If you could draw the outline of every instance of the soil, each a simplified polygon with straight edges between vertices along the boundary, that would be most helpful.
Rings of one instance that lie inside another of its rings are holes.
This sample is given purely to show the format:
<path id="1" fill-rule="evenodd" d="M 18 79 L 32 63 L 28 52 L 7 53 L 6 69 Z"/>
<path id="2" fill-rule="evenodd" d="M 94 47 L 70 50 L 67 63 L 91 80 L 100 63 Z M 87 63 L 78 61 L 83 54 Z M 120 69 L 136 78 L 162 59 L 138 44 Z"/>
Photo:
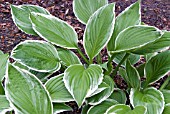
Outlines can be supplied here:
<path id="1" fill-rule="evenodd" d="M 10 4 L 20 5 L 23 4 L 32 4 L 41 6 L 47 9 L 50 13 L 59 18 L 65 21 L 73 26 L 77 32 L 79 37 L 79 44 L 81 48 L 82 46 L 82 38 L 85 27 L 84 25 L 79 22 L 78 21 L 75 16 L 72 9 L 72 0 L 0 0 L 0 50 L 1 50 L 5 53 L 10 53 L 13 47 L 17 45 L 20 42 L 26 40 L 43 40 L 39 37 L 37 37 L 30 35 L 28 35 L 20 31 L 14 24 L 11 17 L 10 10 Z M 170 32 L 170 0 L 142 0 L 142 21 L 147 24 L 150 25 L 155 26 L 162 30 L 169 30 Z M 138 0 L 109 0 L 109 2 L 116 2 L 116 13 L 117 15 L 123 10 L 131 4 Z M 118 76 L 116 76 L 114 80 L 121 89 L 126 88 L 126 85 L 122 79 Z M 80 112 L 77 107 L 75 103 L 68 103 L 73 107 L 74 111 L 73 112 L 69 112 L 61 113 L 62 114 L 79 114 Z M 162 83 L 164 79 L 161 79 L 161 80 L 154 84 L 155 87 L 159 87 Z M 107 61 L 107 57 L 103 56 L 103 61 Z"/>

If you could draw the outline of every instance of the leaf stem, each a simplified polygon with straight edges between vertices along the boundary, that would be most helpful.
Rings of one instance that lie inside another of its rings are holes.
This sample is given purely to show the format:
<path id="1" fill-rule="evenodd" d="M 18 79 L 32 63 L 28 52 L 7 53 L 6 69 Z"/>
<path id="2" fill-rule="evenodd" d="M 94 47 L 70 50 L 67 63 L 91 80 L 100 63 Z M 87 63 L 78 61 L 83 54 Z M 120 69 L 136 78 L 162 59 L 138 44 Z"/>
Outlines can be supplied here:
<path id="1" fill-rule="evenodd" d="M 104 73 L 105 75 L 109 75 L 112 71 L 113 68 L 112 63 L 113 60 L 117 54 L 118 53 L 113 53 L 111 57 L 110 59 L 109 57 L 109 60 L 107 64 L 108 69 L 109 70 Z"/>
<path id="2" fill-rule="evenodd" d="M 166 87 L 170 80 L 170 75 L 164 82 L 160 88 L 159 90 L 162 90 Z"/>
<path id="3" fill-rule="evenodd" d="M 127 53 L 126 54 L 120 62 L 115 69 L 112 74 L 112 77 L 114 77 L 119 69 L 119 68 L 122 64 L 129 56 L 131 54 Z"/>
<path id="4" fill-rule="evenodd" d="M 78 46 L 77 49 L 77 50 L 80 55 L 84 60 L 88 65 L 89 63 L 89 61 L 88 60 L 79 48 Z"/>

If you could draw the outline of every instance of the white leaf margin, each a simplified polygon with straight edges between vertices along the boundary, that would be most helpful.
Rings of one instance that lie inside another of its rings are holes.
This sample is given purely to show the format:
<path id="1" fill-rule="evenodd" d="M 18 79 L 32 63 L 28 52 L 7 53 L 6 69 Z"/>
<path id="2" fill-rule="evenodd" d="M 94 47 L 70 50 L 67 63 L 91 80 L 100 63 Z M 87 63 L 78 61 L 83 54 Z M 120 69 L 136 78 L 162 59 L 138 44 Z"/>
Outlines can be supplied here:
<path id="1" fill-rule="evenodd" d="M 121 34 L 128 29 L 134 27 L 151 27 L 155 29 L 156 31 L 160 33 L 160 37 L 158 37 L 158 38 L 154 40 L 143 44 L 138 46 L 133 47 L 129 49 L 121 50 L 115 51 L 117 50 L 113 51 L 108 51 L 111 53 L 118 53 L 128 51 L 135 49 L 141 48 L 142 47 L 146 45 L 155 41 L 156 40 L 160 39 L 164 33 L 165 32 L 163 32 L 154 26 L 146 25 L 133 25 L 135 26 L 130 26 L 121 31 L 118 35 L 115 40 L 115 47 L 116 45 L 117 39 L 120 35 Z"/>
<path id="2" fill-rule="evenodd" d="M 46 44 L 44 43 L 48 43 L 51 44 L 49 42 L 37 40 L 28 40 L 21 42 L 15 46 L 11 52 L 11 56 L 10 57 L 12 58 L 22 65 L 27 67 L 28 69 L 33 70 L 39 72 L 49 72 L 53 73 L 59 70 L 61 67 L 60 61 L 57 62 L 59 62 L 59 66 L 57 70 L 56 67 L 57 69 L 57 65 L 54 69 L 50 70 L 39 70 L 35 68 L 30 67 L 27 65 L 23 63 L 18 59 L 17 60 L 14 56 L 13 58 L 14 49 L 15 51 L 18 47 L 19 46 L 26 43 L 33 43 L 31 42 Z M 58 53 L 55 47 L 52 45 L 52 46 L 57 53 L 56 52 L 56 56 L 59 58 L 57 59 L 60 59 L 58 55 Z"/>
<path id="3" fill-rule="evenodd" d="M 25 6 L 30 6 L 35 7 L 35 6 L 41 9 L 43 8 L 49 15 L 51 15 L 48 10 L 44 8 L 37 5 L 26 4 L 22 5 L 18 5 L 17 8 L 23 9 L 20 7 Z M 10 5 L 11 12 L 12 18 L 12 19 L 14 23 L 21 31 L 25 33 L 30 34 L 30 33 L 25 32 L 23 29 L 16 24 L 16 21 L 14 17 L 13 11 Z M 31 20 L 30 19 L 30 21 L 31 21 Z"/>
<path id="4" fill-rule="evenodd" d="M 146 90 L 150 90 L 148 89 L 152 90 L 152 89 L 160 93 L 161 96 L 163 100 L 163 105 L 161 109 L 161 112 L 163 112 L 165 104 L 163 93 L 159 90 L 155 89 L 157 88 L 151 87 L 150 88 L 146 88 Z M 133 97 L 134 91 L 131 90 L 133 89 L 131 89 L 129 97 L 131 105 L 134 107 L 133 101 Z M 147 109 L 146 105 L 145 108 Z M 136 105 L 139 106 L 141 105 Z M 147 111 L 147 110 L 146 109 L 146 111 Z"/>
<path id="5" fill-rule="evenodd" d="M 90 88 L 87 93 L 83 100 L 84 103 L 86 101 L 84 100 L 92 95 L 90 94 L 92 94 L 97 90 L 99 85 L 102 83 L 104 74 L 103 75 L 103 70 L 100 65 L 94 64 L 90 64 L 92 65 L 96 65 L 100 67 L 102 71 L 101 75 L 100 73 L 101 77 L 101 78 L 98 82 L 98 86 L 95 86 L 97 87 L 92 90 L 89 90 L 93 87 L 91 85 Z M 69 83 L 67 83 L 67 79 L 66 81 L 64 77 L 63 78 L 63 79 L 65 86 L 74 99 L 76 102 L 76 100 L 74 96 L 70 90 L 69 89 Z M 69 68 L 75 65 L 71 65 L 68 67 L 67 68 L 65 71 Z M 64 76 L 65 76 L 66 73 L 64 71 Z M 81 65 L 79 64 L 74 64 L 77 65 Z M 84 70 L 86 70 L 85 68 Z"/>
<path id="6" fill-rule="evenodd" d="M 104 43 L 106 44 L 101 47 L 103 50 L 104 46 L 105 48 L 106 46 L 110 40 L 112 36 L 114 30 L 115 22 L 115 15 L 116 17 L 115 10 L 115 5 L 117 4 L 113 3 L 112 4 L 114 4 L 113 10 L 114 16 L 114 18 L 112 22 L 112 26 L 110 32 L 111 30 L 110 35 L 108 38 L 106 43 Z M 107 7 L 107 6 L 111 5 L 111 4 L 107 4 L 101 7 L 96 11 L 92 14 L 88 21 L 86 25 L 90 25 L 88 24 L 92 21 L 94 14 L 95 16 L 98 12 L 100 10 Z M 87 30 L 86 28 L 83 35 L 83 46 L 85 46 L 85 34 Z M 90 58 L 87 53 L 87 52 L 85 47 L 84 49 L 86 54 L 87 54 L 88 58 Z M 97 55 L 98 54 L 94 55 L 93 59 L 96 55 Z M 98 53 L 99 53 L 99 52 L 98 51 Z"/>
<path id="7" fill-rule="evenodd" d="M 44 84 L 42 84 L 42 83 L 37 77 L 26 70 L 22 69 L 21 69 L 18 67 L 11 64 L 12 66 L 18 70 L 22 70 L 21 71 L 26 73 L 33 77 L 39 82 L 46 92 L 48 97 L 50 98 L 48 99 L 52 102 L 50 102 L 52 111 L 51 109 L 51 113 L 52 112 L 51 114 L 54 112 L 53 111 L 53 107 L 52 100 L 49 93 L 46 88 Z M 10 96 L 7 90 L 7 88 L 5 85 L 5 92 L 6 97 L 9 102 L 11 108 L 14 110 L 16 114 L 20 114 L 18 111 L 18 110 L 13 104 L 9 97 Z M 7 85 L 8 73 L 8 66 L 7 68 L 5 78 L 5 84 L 6 86 Z"/>
<path id="8" fill-rule="evenodd" d="M 48 15 L 40 13 L 31 12 L 31 14 L 40 15 L 45 17 L 51 20 L 54 19 L 58 20 L 57 21 L 65 24 L 71 28 L 76 36 L 76 43 L 78 44 L 78 38 L 77 34 L 75 30 L 71 25 L 64 21 L 54 16 L 50 15 Z M 54 42 L 50 41 L 42 35 L 41 34 L 41 33 L 36 30 L 35 25 L 32 21 L 30 17 L 29 18 L 31 21 L 33 30 L 41 37 L 47 41 L 55 45 L 68 49 L 77 49 L 78 47 L 78 46 L 77 44 L 77 48 L 62 46 L 64 45 L 57 44 Z"/>

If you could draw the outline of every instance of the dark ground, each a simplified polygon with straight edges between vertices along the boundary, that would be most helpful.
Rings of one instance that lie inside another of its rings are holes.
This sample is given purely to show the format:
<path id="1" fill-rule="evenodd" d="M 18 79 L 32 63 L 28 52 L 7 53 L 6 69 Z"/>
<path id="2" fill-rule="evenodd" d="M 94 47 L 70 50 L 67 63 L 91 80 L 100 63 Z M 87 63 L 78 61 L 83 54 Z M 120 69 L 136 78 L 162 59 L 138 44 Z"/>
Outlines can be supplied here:
<path id="1" fill-rule="evenodd" d="M 72 0 L 0 0 L 0 48 L 3 52 L 7 53 L 11 52 L 12 48 L 20 42 L 25 40 L 38 39 L 42 39 L 39 37 L 35 37 L 24 33 L 19 30 L 18 29 L 14 24 L 11 17 L 9 4 L 16 4 L 18 5 L 23 4 L 35 4 L 43 7 L 50 11 L 53 15 L 58 17 L 61 19 L 66 21 L 74 27 L 79 35 L 80 43 L 80 45 L 82 41 L 82 37 L 85 26 L 78 22 L 72 10 Z M 142 21 L 146 23 L 147 24 L 155 26 L 162 30 L 169 30 L 170 32 L 170 0 L 142 0 Z M 117 14 L 118 14 L 127 7 L 131 4 L 138 0 L 109 0 L 109 2 L 117 2 L 116 9 Z M 122 80 L 118 77 L 115 81 L 118 83 L 122 83 Z M 76 114 L 79 112 L 78 111 L 74 111 L 74 113 L 68 112 L 64 113 L 67 114 Z M 71 104 L 74 108 L 76 110 L 77 106 L 76 108 L 75 103 Z M 160 83 L 159 82 L 158 85 L 154 85 L 159 87 Z"/>

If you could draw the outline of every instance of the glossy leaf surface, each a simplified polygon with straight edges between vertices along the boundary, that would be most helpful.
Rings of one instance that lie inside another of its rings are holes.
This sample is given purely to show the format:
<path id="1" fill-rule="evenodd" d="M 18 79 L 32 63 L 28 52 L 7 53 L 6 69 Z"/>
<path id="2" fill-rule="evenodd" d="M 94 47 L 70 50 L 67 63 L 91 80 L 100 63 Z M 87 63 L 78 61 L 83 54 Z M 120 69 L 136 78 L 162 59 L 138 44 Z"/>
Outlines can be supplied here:
<path id="1" fill-rule="evenodd" d="M 57 76 L 56 76 L 48 80 L 45 85 L 47 89 L 47 90 L 49 93 L 53 102 L 65 102 L 74 101 L 73 97 L 71 95 L 66 88 L 64 82 L 63 83 L 63 78 L 64 74 L 62 74 Z"/>
<path id="2" fill-rule="evenodd" d="M 74 64 L 81 64 L 81 63 L 79 59 L 76 54 L 69 50 L 61 49 L 63 48 L 58 48 L 57 51 L 58 51 L 58 55 L 63 65 L 67 66 L 67 67 Z"/>
<path id="3" fill-rule="evenodd" d="M 87 54 L 90 59 L 93 59 L 107 44 L 111 37 L 114 27 L 115 18 L 115 14 L 114 9 L 115 9 L 115 5 L 114 3 L 112 4 L 106 5 L 102 7 L 93 14 L 89 20 L 87 24 L 86 29 L 84 35 L 84 47 Z"/>
<path id="4" fill-rule="evenodd" d="M 61 65 L 60 65 L 57 51 L 54 46 L 49 43 L 43 41 L 29 40 L 31 41 L 26 41 L 21 43 L 14 48 L 12 52 L 12 58 L 16 60 L 18 62 L 29 67 L 31 69 L 37 71 L 45 72 L 49 72 L 54 70 L 58 70 L 59 69 Z"/>
<path id="5" fill-rule="evenodd" d="M 115 27 L 111 38 L 108 44 L 108 46 L 107 46 L 109 51 L 114 51 L 115 47 L 115 42 L 116 38 L 121 31 L 128 27 L 140 24 L 141 20 L 140 8 L 140 4 L 139 1 L 135 3 L 126 8 L 122 13 L 120 13 L 116 19 L 115 23 Z"/>
<path id="6" fill-rule="evenodd" d="M 7 54 L 0 54 L 0 84 L 2 80 L 3 80 L 6 70 L 8 62 L 9 55 Z"/>
<path id="7" fill-rule="evenodd" d="M 109 76 L 105 75 L 107 76 L 104 76 L 103 82 L 105 82 L 108 86 L 109 84 L 109 87 L 97 94 L 87 99 L 88 103 L 91 105 L 95 105 L 99 104 L 108 98 L 112 93 L 114 89 L 114 84 L 113 79 Z"/>
<path id="8" fill-rule="evenodd" d="M 53 109 L 53 114 L 57 114 L 65 111 L 71 111 L 72 109 L 72 108 L 68 106 L 63 103 L 53 103 L 53 107 L 54 111 Z"/>
<path id="9" fill-rule="evenodd" d="M 11 101 L 12 105 L 15 110 L 16 111 L 21 114 L 31 114 L 29 113 L 36 114 L 52 114 L 53 110 L 51 100 L 45 88 L 42 84 L 36 77 L 25 70 L 22 70 L 13 66 L 9 64 L 8 73 L 8 77 L 6 81 L 6 92 L 7 98 Z"/>
<path id="10" fill-rule="evenodd" d="M 30 17 L 32 24 L 33 28 L 39 36 L 52 43 L 58 46 L 59 46 L 70 49 L 76 49 L 77 47 L 78 38 L 76 33 L 74 29 L 70 25 L 63 21 L 58 18 L 51 15 L 46 15 L 38 13 L 31 13 Z"/>
<path id="11" fill-rule="evenodd" d="M 74 13 L 79 20 L 81 22 L 85 24 L 87 23 L 91 15 L 101 7 L 107 4 L 108 4 L 108 0 L 96 0 L 98 1 L 94 0 L 73 0 L 73 9 Z"/>
<path id="12" fill-rule="evenodd" d="M 163 52 L 159 54 L 158 54 L 150 59 L 147 63 L 145 68 L 146 76 L 146 84 L 149 84 L 154 82 L 161 78 L 163 76 L 170 71 L 170 51 L 166 51 L 164 52 Z"/>
<path id="13" fill-rule="evenodd" d="M 133 107 L 141 105 L 141 106 L 145 106 L 147 109 L 147 110 L 146 114 L 161 114 L 163 112 L 164 106 L 164 99 L 163 95 L 160 91 L 155 89 L 156 88 L 148 88 L 142 91 L 143 92 L 133 89 L 131 89 L 130 97 L 130 101 Z"/>
<path id="14" fill-rule="evenodd" d="M 32 26 L 31 21 L 29 18 L 29 16 L 31 12 L 35 12 L 44 14 L 48 15 L 50 13 L 47 10 L 41 7 L 34 5 L 21 5 L 17 6 L 15 5 L 11 5 L 11 12 L 14 23 L 16 24 L 18 28 L 28 34 L 37 35 L 37 33 L 33 30 Z"/>
<path id="15" fill-rule="evenodd" d="M 91 95 L 98 87 L 102 82 L 103 76 L 102 70 L 100 66 L 92 64 L 86 69 L 85 69 L 83 65 L 73 65 L 67 68 L 64 73 L 64 82 L 66 87 L 73 97 L 77 103 L 79 107 L 82 105 L 85 100 L 85 98 Z"/>
<path id="16" fill-rule="evenodd" d="M 7 100 L 5 95 L 0 95 L 0 114 L 4 114 L 8 111 L 11 110 L 10 105 L 8 100 Z"/>
<path id="17" fill-rule="evenodd" d="M 116 104 L 118 104 L 117 101 L 110 99 L 108 99 L 99 104 L 91 107 L 88 111 L 87 114 L 104 114 L 108 108 Z"/>
<path id="18" fill-rule="evenodd" d="M 133 26 L 123 30 L 117 37 L 115 43 L 115 50 L 116 52 L 129 51 L 133 50 L 137 48 L 140 48 L 151 42 L 154 42 L 157 38 L 158 40 L 160 36 L 161 37 L 162 32 L 157 29 L 157 28 L 149 26 L 139 25 L 135 25 L 137 26 Z"/>
<path id="19" fill-rule="evenodd" d="M 118 105 L 115 105 L 111 107 L 107 110 L 106 114 L 145 114 L 146 110 L 147 109 L 143 106 L 139 106 L 135 107 L 132 111 L 131 108 L 129 106 L 121 104 L 116 104 Z"/>
<path id="20" fill-rule="evenodd" d="M 167 47 L 169 47 L 170 45 L 170 32 L 166 31 L 165 32 L 162 36 L 162 37 L 153 42 L 148 44 L 145 46 L 134 51 L 133 52 L 133 53 L 140 54 L 144 54 L 153 53 L 159 51 L 164 48 Z"/>

